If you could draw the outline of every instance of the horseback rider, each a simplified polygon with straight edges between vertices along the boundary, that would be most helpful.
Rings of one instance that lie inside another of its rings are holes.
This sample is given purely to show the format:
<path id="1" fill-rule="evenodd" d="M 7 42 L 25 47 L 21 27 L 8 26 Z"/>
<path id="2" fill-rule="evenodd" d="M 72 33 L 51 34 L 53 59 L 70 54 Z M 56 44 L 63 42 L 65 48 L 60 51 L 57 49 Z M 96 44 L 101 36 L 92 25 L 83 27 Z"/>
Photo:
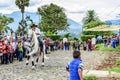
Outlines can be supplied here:
<path id="1" fill-rule="evenodd" d="M 41 36 L 40 29 L 36 26 L 38 25 L 33 24 L 31 27 L 32 29 L 35 33 L 37 37 L 41 51 L 43 51 L 42 47 L 43 49 L 43 42 L 41 38 Z"/>

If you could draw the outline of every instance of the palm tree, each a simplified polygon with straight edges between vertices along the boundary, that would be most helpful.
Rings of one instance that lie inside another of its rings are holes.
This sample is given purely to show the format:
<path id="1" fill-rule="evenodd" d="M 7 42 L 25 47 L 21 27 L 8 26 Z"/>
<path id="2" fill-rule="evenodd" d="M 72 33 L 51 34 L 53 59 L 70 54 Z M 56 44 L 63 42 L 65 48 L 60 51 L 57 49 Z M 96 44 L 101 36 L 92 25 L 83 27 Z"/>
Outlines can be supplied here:
<path id="1" fill-rule="evenodd" d="M 10 30 L 10 29 L 7 25 L 15 21 L 14 20 L 14 19 L 9 17 L 3 16 L 5 15 L 0 15 L 0 33 L 4 31 Z"/>
<path id="2" fill-rule="evenodd" d="M 84 24 L 91 23 L 89 22 L 94 21 L 99 20 L 99 19 L 94 10 L 88 10 L 85 17 L 82 19 L 84 20 L 82 20 Z"/>
<path id="3" fill-rule="evenodd" d="M 21 11 L 22 15 L 22 22 L 23 34 L 24 32 L 24 18 L 25 6 L 28 7 L 29 5 L 29 0 L 16 0 L 15 3 Z"/>

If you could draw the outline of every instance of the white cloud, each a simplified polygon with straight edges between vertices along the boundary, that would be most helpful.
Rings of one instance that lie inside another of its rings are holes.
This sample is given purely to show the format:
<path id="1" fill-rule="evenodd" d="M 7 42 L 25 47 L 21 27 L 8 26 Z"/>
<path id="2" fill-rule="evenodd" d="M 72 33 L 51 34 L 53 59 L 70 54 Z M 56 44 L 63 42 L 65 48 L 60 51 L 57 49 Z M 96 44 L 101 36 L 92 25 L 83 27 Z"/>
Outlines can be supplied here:
<path id="1" fill-rule="evenodd" d="M 65 8 L 67 16 L 69 17 L 67 18 L 70 18 L 78 22 L 80 22 L 85 15 L 85 13 L 87 10 L 94 9 L 98 15 L 100 19 L 104 21 L 105 20 L 112 19 L 116 19 L 116 17 L 119 13 L 120 15 L 120 7 L 119 9 L 120 4 L 120 0 L 30 0 L 30 6 L 28 7 L 26 7 L 25 11 L 34 12 L 36 12 L 38 7 L 43 6 L 41 5 L 53 3 L 58 5 L 64 8 Z M 19 11 L 18 7 L 15 4 L 15 0 L 0 0 L 0 13 L 7 14 L 11 13 L 15 11 Z"/>

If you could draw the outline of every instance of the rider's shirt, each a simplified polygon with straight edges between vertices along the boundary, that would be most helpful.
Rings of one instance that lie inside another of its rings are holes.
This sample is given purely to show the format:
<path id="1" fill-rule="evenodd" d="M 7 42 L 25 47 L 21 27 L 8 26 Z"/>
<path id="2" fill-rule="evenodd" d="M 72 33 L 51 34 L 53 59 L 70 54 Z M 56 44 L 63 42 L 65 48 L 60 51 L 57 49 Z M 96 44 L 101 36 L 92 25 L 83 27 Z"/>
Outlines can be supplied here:
<path id="1" fill-rule="evenodd" d="M 37 34 L 37 37 L 40 37 L 40 29 L 36 27 L 35 32 L 36 33 L 39 33 L 39 35 Z"/>

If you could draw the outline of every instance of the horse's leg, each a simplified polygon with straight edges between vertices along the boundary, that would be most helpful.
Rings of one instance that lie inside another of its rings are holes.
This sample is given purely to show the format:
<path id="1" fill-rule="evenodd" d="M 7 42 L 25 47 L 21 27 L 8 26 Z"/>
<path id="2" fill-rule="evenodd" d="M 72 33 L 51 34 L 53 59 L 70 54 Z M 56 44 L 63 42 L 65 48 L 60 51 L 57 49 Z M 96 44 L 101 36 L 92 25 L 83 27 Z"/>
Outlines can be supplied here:
<path id="1" fill-rule="evenodd" d="M 41 56 L 40 51 L 39 49 L 36 55 L 37 55 L 35 66 L 37 66 L 39 59 L 40 54 Z"/>
<path id="2" fill-rule="evenodd" d="M 27 54 L 33 49 L 29 48 L 31 47 L 25 46 L 26 47 L 26 51 L 25 51 L 27 56 L 26 65 L 30 64 L 29 63 L 30 55 Z"/>
<path id="3" fill-rule="evenodd" d="M 42 56 L 42 64 L 44 67 L 44 62 L 45 50 L 45 45 L 43 43 L 42 51 L 43 55 Z"/>
<path id="4" fill-rule="evenodd" d="M 28 66 L 29 62 L 30 56 L 27 56 L 26 66 L 27 64 Z"/>
<path id="5" fill-rule="evenodd" d="M 43 56 L 45 59 L 49 59 L 46 55 L 46 48 L 44 44 L 43 47 Z"/>
<path id="6" fill-rule="evenodd" d="M 32 69 L 35 69 L 34 57 L 34 55 L 31 55 L 32 67 Z"/>

